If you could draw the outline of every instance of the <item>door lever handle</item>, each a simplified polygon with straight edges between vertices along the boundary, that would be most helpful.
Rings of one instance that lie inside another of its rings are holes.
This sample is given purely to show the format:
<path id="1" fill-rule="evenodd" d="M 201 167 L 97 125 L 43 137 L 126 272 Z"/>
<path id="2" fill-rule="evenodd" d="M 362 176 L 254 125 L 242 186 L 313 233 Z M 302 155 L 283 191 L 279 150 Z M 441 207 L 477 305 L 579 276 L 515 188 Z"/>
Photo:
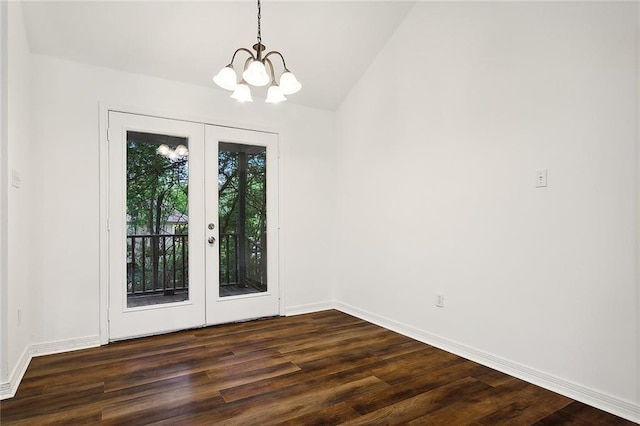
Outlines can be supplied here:
<path id="1" fill-rule="evenodd" d="M 210 236 L 208 239 L 208 243 L 210 244 L 214 244 L 215 242 L 215 238 L 214 236 Z"/>

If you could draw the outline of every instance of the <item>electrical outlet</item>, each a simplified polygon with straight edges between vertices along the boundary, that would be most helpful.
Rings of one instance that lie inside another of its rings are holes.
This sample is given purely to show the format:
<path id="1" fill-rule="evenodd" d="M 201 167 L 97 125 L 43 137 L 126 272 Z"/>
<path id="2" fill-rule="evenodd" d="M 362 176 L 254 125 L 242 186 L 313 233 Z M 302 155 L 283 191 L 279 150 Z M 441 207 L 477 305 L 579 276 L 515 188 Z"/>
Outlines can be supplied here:
<path id="1" fill-rule="evenodd" d="M 444 295 L 442 294 L 437 294 L 435 303 L 436 307 L 444 308 Z"/>
<path id="2" fill-rule="evenodd" d="M 536 170 L 535 188 L 536 187 L 547 187 L 547 169 L 539 169 L 541 170 Z"/>

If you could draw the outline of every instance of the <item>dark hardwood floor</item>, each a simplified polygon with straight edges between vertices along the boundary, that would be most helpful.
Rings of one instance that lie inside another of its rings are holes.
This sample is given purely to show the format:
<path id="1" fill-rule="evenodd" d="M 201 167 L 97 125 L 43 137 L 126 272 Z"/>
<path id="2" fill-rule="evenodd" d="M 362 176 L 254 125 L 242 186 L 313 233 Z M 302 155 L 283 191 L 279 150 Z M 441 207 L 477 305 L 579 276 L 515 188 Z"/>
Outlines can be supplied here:
<path id="1" fill-rule="evenodd" d="M 297 425 L 320 424 L 381 425 L 385 424 L 446 425 L 530 425 L 623 425 L 632 423 L 554 393 L 337 311 L 326 311 L 311 314 L 211 327 L 115 343 L 98 348 L 34 358 L 15 397 L 0 403 L 0 421 L 2 425 L 25 424 L 37 425 L 56 424 L 88 425 L 97 423 L 127 425 L 157 424 L 161 425 L 220 424 L 252 425 L 287 424 Z"/>

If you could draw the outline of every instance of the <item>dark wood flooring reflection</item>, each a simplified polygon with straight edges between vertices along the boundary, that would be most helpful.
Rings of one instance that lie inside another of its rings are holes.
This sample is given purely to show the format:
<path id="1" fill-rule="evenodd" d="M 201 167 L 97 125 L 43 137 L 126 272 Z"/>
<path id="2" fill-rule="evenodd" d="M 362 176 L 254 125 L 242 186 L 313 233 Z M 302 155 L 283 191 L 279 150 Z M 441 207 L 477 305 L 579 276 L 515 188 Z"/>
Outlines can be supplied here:
<path id="1" fill-rule="evenodd" d="M 325 311 L 311 314 L 211 327 L 115 343 L 99 348 L 34 358 L 15 397 L 0 403 L 0 421 L 2 425 L 24 424 L 41 425 L 53 424 L 190 425 L 350 424 L 355 425 L 407 424 L 424 425 L 574 424 L 579 425 L 620 425 L 632 423 L 538 387 L 336 311 Z"/>

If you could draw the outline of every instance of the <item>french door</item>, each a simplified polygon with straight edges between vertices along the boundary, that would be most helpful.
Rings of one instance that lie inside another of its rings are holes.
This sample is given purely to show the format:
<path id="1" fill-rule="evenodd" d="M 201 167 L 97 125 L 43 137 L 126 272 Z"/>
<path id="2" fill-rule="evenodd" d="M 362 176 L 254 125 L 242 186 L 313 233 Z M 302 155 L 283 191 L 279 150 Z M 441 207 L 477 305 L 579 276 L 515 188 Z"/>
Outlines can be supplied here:
<path id="1" fill-rule="evenodd" d="M 273 134 L 207 125 L 205 129 L 205 158 L 208 163 L 205 167 L 207 226 L 206 285 L 207 304 L 207 324 L 214 324 L 277 315 L 279 310 L 278 265 L 278 220 L 277 216 L 278 204 L 277 135 Z"/>
<path id="2" fill-rule="evenodd" d="M 108 143 L 109 149 L 109 340 L 115 340 L 233 321 L 276 315 L 279 311 L 277 253 L 277 135 L 273 134 L 111 111 L 109 115 Z"/>

